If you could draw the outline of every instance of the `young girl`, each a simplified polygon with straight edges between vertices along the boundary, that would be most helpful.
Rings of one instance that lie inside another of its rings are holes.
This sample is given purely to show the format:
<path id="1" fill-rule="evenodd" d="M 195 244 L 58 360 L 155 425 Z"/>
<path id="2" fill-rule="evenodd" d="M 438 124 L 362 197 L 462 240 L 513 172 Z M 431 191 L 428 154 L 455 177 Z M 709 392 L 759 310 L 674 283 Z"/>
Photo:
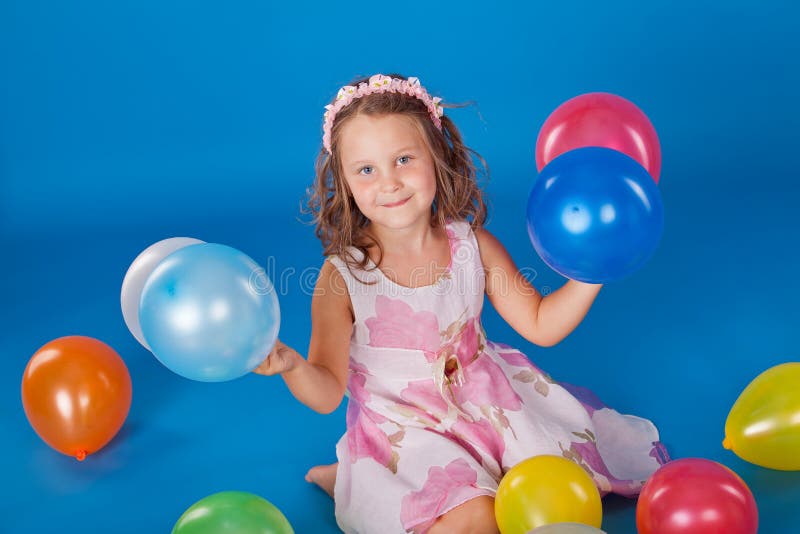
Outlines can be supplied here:
<path id="1" fill-rule="evenodd" d="M 325 113 L 323 144 L 309 201 L 326 257 L 312 299 L 312 330 L 307 360 L 280 341 L 256 372 L 267 375 L 280 374 L 296 398 L 322 414 L 334 411 L 348 391 L 347 429 L 336 448 L 338 465 L 313 468 L 306 477 L 333 494 L 338 525 L 347 533 L 497 533 L 492 500 L 502 475 L 519 462 L 534 455 L 553 454 L 577 461 L 592 477 L 601 491 L 633 496 L 667 457 L 651 421 L 610 410 L 586 389 L 556 383 L 514 348 L 488 340 L 480 322 L 485 293 L 499 314 L 528 341 L 546 347 L 558 343 L 582 321 L 601 287 L 571 280 L 553 294 L 542 297 L 522 275 L 501 243 L 482 227 L 486 214 L 471 154 L 437 98 L 432 98 L 415 78 L 376 75 L 343 87 Z"/>

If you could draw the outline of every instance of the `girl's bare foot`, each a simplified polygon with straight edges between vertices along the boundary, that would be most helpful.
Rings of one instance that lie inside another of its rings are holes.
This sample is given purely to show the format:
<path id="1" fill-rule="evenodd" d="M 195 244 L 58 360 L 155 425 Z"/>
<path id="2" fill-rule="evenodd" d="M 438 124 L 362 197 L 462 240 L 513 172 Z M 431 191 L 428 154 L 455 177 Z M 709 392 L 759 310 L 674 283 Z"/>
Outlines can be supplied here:
<path id="1" fill-rule="evenodd" d="M 322 489 L 333 499 L 333 494 L 338 463 L 327 465 L 323 465 L 312 467 L 307 473 L 305 477 L 305 481 L 317 484 Z"/>

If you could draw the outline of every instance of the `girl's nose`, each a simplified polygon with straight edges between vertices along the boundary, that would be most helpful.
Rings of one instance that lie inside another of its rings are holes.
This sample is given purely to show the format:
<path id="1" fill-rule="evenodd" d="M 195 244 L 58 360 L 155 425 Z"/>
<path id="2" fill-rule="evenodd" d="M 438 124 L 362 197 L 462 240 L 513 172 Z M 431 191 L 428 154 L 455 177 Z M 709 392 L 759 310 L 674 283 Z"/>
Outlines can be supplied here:
<path id="1" fill-rule="evenodd" d="M 381 192 L 394 192 L 400 188 L 400 181 L 398 175 L 393 171 L 383 174 L 381 178 Z"/>

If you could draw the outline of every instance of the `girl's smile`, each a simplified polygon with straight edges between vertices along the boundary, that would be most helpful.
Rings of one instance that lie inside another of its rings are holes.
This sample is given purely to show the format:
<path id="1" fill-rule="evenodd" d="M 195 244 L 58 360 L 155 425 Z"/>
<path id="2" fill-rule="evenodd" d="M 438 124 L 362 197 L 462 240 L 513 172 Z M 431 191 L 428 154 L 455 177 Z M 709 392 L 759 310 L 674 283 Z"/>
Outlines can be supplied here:
<path id="1" fill-rule="evenodd" d="M 383 204 L 382 207 L 386 207 L 389 208 L 394 207 L 398 207 L 403 205 L 412 197 L 408 197 L 404 199 L 397 202 L 392 203 L 388 204 Z"/>

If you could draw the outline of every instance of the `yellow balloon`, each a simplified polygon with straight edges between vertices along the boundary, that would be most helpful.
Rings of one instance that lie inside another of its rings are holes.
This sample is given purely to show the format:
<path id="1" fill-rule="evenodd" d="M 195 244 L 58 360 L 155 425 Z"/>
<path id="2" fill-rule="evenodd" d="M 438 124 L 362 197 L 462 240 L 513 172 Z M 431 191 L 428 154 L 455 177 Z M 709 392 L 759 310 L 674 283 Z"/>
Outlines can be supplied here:
<path id="1" fill-rule="evenodd" d="M 733 405 L 725 424 L 725 438 L 722 445 L 727 449 L 731 449 L 741 458 L 754 464 L 773 469 L 793 471 L 800 470 L 800 362 L 791 362 L 772 367 L 755 378 L 744 390 Z"/>
<path id="2" fill-rule="evenodd" d="M 552 523 L 569 522 L 580 523 L 600 528 L 602 520 L 602 507 L 600 494 L 592 479 L 584 469 L 573 461 L 557 456 L 543 455 L 530 458 L 519 463 L 509 470 L 500 482 L 495 499 L 495 515 L 501 534 L 524 534 L 535 528 Z"/>

